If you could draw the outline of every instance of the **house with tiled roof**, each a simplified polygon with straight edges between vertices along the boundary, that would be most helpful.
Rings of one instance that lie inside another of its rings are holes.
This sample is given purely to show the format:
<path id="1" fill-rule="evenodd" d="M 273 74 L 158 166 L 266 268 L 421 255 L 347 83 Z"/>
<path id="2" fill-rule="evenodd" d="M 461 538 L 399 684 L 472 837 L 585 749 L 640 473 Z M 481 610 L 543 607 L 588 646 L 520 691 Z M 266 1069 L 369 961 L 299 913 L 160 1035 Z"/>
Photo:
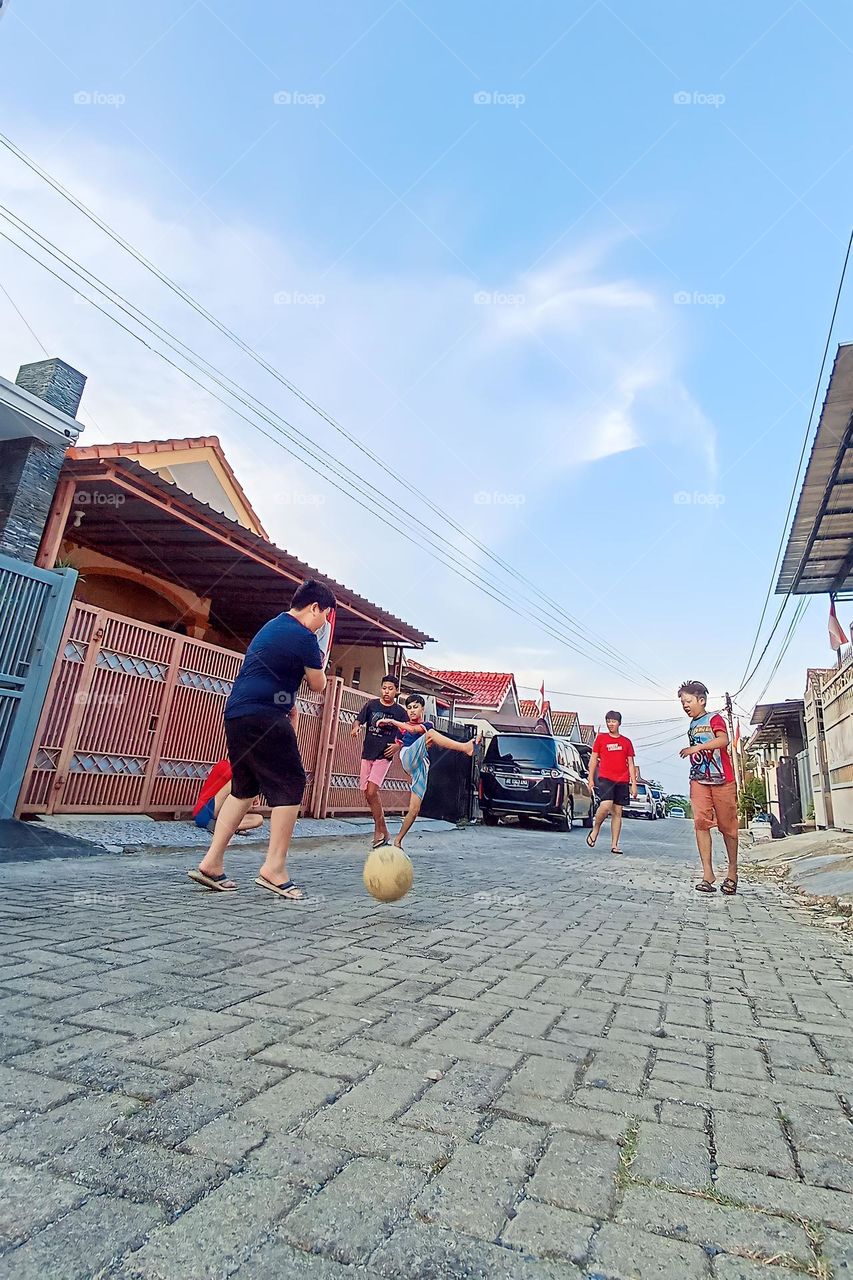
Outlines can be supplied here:
<path id="1" fill-rule="evenodd" d="M 556 736 L 569 738 L 573 743 L 580 744 L 584 741 L 580 732 L 579 716 L 576 712 L 561 710 L 552 711 L 551 718 L 553 726 L 553 731 Z"/>
<path id="2" fill-rule="evenodd" d="M 454 670 L 433 670 L 433 674 L 443 679 L 465 687 L 470 690 L 472 695 L 468 701 L 459 703 L 457 708 L 462 718 L 470 718 L 474 712 L 508 713 L 517 717 L 521 717 L 521 709 L 514 675 L 510 673 Z"/>
<path id="3" fill-rule="evenodd" d="M 523 718 L 531 721 L 534 726 L 544 723 L 549 733 L 554 733 L 553 729 L 550 702 L 545 699 L 540 711 L 540 702 L 535 699 L 520 699 L 520 713 Z"/>
<path id="4" fill-rule="evenodd" d="M 594 725 L 586 724 L 580 724 L 579 726 L 582 742 L 587 745 L 593 746 L 596 736 L 596 730 Z"/>

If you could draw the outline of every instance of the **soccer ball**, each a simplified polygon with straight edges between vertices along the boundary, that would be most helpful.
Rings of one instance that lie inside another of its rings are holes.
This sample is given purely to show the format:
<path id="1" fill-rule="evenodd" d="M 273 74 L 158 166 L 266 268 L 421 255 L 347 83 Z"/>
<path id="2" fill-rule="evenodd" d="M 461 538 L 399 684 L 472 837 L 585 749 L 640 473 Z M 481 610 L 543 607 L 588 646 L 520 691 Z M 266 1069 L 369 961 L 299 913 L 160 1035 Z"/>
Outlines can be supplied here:
<path id="1" fill-rule="evenodd" d="M 392 846 L 386 846 L 372 851 L 365 862 L 363 873 L 364 884 L 370 894 L 379 902 L 394 902 L 405 896 L 413 885 L 413 867 L 411 861 L 403 851 Z"/>

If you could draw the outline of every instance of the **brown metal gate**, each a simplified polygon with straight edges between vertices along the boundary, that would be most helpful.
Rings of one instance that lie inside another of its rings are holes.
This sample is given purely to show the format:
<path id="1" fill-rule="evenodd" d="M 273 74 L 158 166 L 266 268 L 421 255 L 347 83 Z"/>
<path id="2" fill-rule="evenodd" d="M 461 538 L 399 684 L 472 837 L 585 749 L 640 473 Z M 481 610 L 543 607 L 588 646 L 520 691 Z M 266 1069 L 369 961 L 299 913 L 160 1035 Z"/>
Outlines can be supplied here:
<path id="1" fill-rule="evenodd" d="M 244 655 L 80 603 L 72 604 L 18 806 L 19 814 L 70 813 L 136 813 L 188 817 L 210 765 L 226 754 L 222 710 Z M 308 779 L 301 812 L 306 815 L 363 814 L 368 810 L 358 786 L 360 750 L 350 731 L 359 709 L 371 696 L 331 680 L 324 695 L 313 695 L 303 686 L 298 695 L 297 739 Z M 395 759 L 383 790 L 383 802 L 388 812 L 402 812 L 408 805 L 408 781 Z"/>
<path id="2" fill-rule="evenodd" d="M 19 813 L 142 813 L 184 816 L 192 809 L 201 782 L 212 764 L 225 754 L 222 710 L 242 661 L 241 654 L 82 604 L 73 604 L 40 724 L 19 808 Z M 310 811 L 322 705 L 320 698 L 310 694 L 298 698 L 300 713 L 297 735 L 309 780 L 302 809 Z"/>

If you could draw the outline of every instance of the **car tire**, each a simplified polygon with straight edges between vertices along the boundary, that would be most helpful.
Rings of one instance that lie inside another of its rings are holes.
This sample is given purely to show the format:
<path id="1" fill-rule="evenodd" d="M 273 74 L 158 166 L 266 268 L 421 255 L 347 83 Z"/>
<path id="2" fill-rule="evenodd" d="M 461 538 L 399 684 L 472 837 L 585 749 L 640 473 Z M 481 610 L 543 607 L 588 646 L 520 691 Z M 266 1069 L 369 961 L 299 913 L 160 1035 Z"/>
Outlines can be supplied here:
<path id="1" fill-rule="evenodd" d="M 571 831 L 574 817 L 573 807 L 573 803 L 570 798 L 566 811 L 565 810 L 553 820 L 553 824 L 557 830 L 564 833 Z"/>
<path id="2" fill-rule="evenodd" d="M 482 813 L 482 818 L 484 826 L 494 826 L 498 825 L 499 819 L 497 815 L 489 811 L 484 810 Z"/>

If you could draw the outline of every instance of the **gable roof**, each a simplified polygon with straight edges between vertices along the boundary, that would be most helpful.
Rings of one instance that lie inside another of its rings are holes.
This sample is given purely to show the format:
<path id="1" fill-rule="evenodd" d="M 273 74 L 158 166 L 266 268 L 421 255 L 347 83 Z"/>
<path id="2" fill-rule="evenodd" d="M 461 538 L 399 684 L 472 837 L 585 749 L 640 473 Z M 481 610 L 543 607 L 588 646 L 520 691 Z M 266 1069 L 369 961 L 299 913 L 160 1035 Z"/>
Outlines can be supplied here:
<path id="1" fill-rule="evenodd" d="M 440 674 L 406 656 L 403 680 L 409 672 L 421 682 L 427 684 L 432 692 L 440 695 L 446 699 L 470 701 L 473 690 L 443 678 Z"/>
<path id="2" fill-rule="evenodd" d="M 442 670 L 432 672 L 443 679 L 462 686 L 470 690 L 471 696 L 466 702 L 460 704 L 460 710 L 468 706 L 499 710 L 509 694 L 515 691 L 515 682 L 513 673 L 477 672 Z"/>
<path id="3" fill-rule="evenodd" d="M 551 717 L 553 726 L 554 734 L 561 737 L 569 737 L 579 727 L 579 717 L 577 713 L 570 711 L 559 710 L 557 711 L 552 711 Z"/>
<path id="4" fill-rule="evenodd" d="M 521 699 L 519 703 L 520 709 L 520 714 L 525 717 L 532 717 L 537 719 L 540 717 L 539 702 L 535 699 Z M 551 705 L 549 701 L 545 700 L 542 711 L 542 716 L 547 716 L 551 711 Z"/>
<path id="5" fill-rule="evenodd" d="M 593 745 L 596 737 L 596 730 L 594 725 L 586 724 L 580 724 L 579 727 L 582 739 L 585 744 Z"/>
<path id="6" fill-rule="evenodd" d="M 236 510 L 237 522 L 268 541 L 268 535 L 242 486 L 233 471 L 216 436 L 205 436 L 82 446 L 76 446 L 68 450 L 68 456 L 77 459 L 107 459 L 128 458 L 155 472 L 175 467 L 178 474 L 164 477 L 182 487 L 178 482 L 181 467 L 196 459 L 179 456 L 197 450 L 199 462 L 212 462 L 211 470 L 220 482 L 224 479 L 223 491 Z M 217 475 L 217 470 L 221 470 L 222 476 Z"/>

